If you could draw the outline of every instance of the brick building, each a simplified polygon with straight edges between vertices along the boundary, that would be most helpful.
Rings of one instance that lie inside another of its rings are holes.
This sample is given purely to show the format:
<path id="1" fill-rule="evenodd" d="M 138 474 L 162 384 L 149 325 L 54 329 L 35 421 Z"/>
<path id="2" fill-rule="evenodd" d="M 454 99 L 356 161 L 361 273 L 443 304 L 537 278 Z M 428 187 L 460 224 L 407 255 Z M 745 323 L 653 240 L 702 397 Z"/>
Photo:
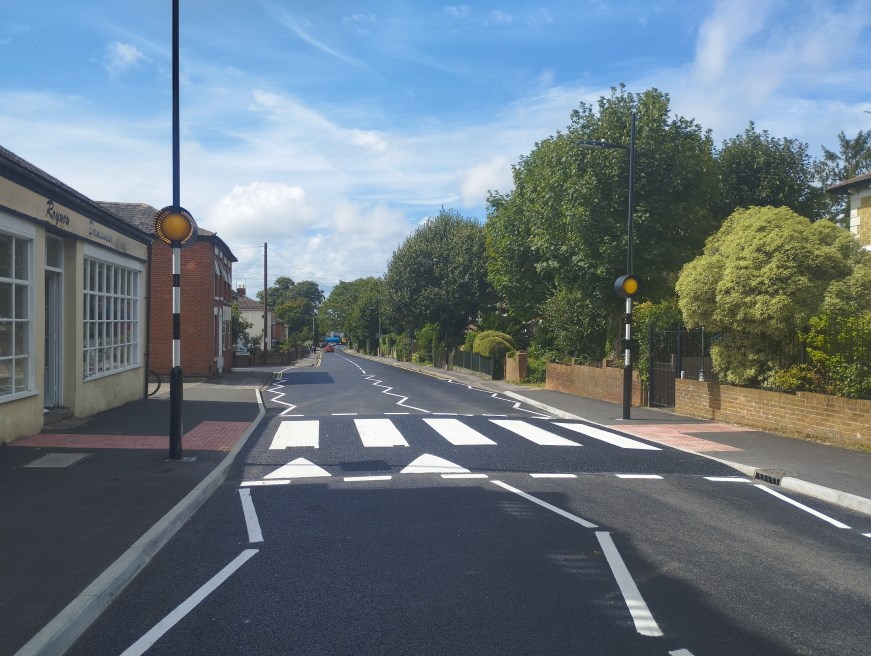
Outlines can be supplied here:
<path id="1" fill-rule="evenodd" d="M 181 250 L 181 366 L 185 377 L 201 378 L 219 374 L 232 366 L 231 356 L 234 349 L 231 330 L 232 280 L 232 263 L 237 261 L 229 247 L 213 232 L 200 228 L 198 237 L 194 243 Z M 149 274 L 146 288 L 148 321 L 147 366 L 162 376 L 168 376 L 172 363 L 172 248 L 155 237 L 149 248 Z M 153 235 L 153 219 L 158 210 L 146 204 L 101 202 L 101 206 L 133 225 Z"/>

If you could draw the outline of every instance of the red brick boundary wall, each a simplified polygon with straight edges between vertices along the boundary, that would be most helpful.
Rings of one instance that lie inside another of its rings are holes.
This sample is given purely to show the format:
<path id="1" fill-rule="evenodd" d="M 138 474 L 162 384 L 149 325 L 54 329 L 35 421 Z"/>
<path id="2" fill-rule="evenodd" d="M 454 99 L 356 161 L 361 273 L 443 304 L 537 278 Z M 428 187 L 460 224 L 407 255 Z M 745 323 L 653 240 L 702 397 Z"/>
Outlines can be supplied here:
<path id="1" fill-rule="evenodd" d="M 690 379 L 677 379 L 676 383 L 675 414 L 749 426 L 788 436 L 813 439 L 847 447 L 871 447 L 871 401 L 839 397 L 807 392 L 791 394 L 725 385 L 715 382 L 702 382 Z"/>
<path id="2" fill-rule="evenodd" d="M 516 352 L 515 357 L 506 357 L 505 366 L 505 380 L 510 381 L 524 381 L 528 376 L 528 370 L 527 366 L 528 360 L 527 352 Z"/>
<path id="3" fill-rule="evenodd" d="M 563 365 L 548 363 L 547 368 L 545 388 L 549 390 L 554 390 L 617 403 L 623 403 L 623 367 L 596 367 L 584 365 Z M 632 406 L 643 406 L 647 404 L 646 389 L 642 386 L 638 373 L 633 371 Z"/>

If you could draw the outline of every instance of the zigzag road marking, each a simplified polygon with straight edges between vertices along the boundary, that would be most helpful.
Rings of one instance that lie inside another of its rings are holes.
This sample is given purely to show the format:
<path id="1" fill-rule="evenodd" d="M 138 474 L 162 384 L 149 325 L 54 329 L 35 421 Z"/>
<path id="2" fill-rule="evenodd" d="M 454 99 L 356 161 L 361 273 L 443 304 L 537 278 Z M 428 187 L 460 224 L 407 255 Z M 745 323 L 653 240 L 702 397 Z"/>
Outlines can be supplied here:
<path id="1" fill-rule="evenodd" d="M 284 386 L 276 383 L 274 386 L 266 390 L 268 392 L 274 394 L 273 398 L 269 399 L 271 402 L 286 406 L 288 407 L 280 413 L 279 416 L 285 416 L 294 409 L 298 407 L 297 405 L 279 400 L 287 394 L 282 391 Z"/>
<path id="2" fill-rule="evenodd" d="M 475 387 L 466 383 L 450 379 L 446 379 L 449 384 L 458 385 L 465 387 L 469 390 L 489 394 L 494 399 L 511 403 L 513 409 L 528 413 L 532 415 L 536 418 L 548 419 L 551 417 L 538 411 L 521 408 L 522 402 L 500 396 L 497 392 Z"/>

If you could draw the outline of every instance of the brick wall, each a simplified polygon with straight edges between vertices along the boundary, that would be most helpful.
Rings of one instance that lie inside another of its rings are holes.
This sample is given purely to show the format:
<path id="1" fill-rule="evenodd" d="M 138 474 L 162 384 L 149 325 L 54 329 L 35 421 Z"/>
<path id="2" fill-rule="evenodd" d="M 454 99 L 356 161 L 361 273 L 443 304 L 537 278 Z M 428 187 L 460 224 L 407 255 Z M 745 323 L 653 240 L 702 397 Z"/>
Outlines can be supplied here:
<path id="1" fill-rule="evenodd" d="M 218 287 L 214 261 L 215 247 L 213 240 L 200 239 L 189 247 L 181 250 L 181 366 L 185 377 L 206 377 L 217 373 L 215 358 L 217 352 L 218 326 L 215 315 L 216 295 L 231 299 L 229 285 L 224 289 Z M 149 367 L 162 375 L 167 375 L 172 367 L 172 247 L 155 241 L 152 246 L 151 285 L 151 313 L 149 345 Z M 224 353 L 225 368 L 230 366 L 232 351 L 227 349 Z"/>
<path id="2" fill-rule="evenodd" d="M 624 372 L 623 368 L 609 367 L 595 367 L 583 365 L 563 365 L 548 363 L 547 368 L 545 389 L 564 392 L 586 397 L 619 403 L 623 403 L 623 386 Z M 641 406 L 646 405 L 646 389 L 643 388 L 637 372 L 633 372 L 632 406 Z"/>
<path id="3" fill-rule="evenodd" d="M 676 397 L 675 410 L 677 414 L 738 424 L 793 437 L 808 438 L 848 447 L 871 447 L 871 401 L 837 397 L 807 392 L 788 394 L 685 379 L 676 381 Z"/>
<path id="4" fill-rule="evenodd" d="M 528 374 L 527 369 L 528 356 L 526 352 L 516 352 L 515 357 L 506 357 L 505 368 L 505 380 L 512 381 L 522 381 L 526 379 Z"/>

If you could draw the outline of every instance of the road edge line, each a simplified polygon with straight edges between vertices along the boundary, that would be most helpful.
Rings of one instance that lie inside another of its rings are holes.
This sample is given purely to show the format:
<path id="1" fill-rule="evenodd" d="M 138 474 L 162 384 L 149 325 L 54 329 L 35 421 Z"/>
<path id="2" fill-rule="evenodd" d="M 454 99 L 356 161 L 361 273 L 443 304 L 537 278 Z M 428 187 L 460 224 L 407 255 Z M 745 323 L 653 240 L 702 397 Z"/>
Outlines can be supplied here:
<path id="1" fill-rule="evenodd" d="M 102 613 L 199 508 L 222 484 L 233 461 L 265 415 L 265 409 L 260 392 L 257 388 L 258 415 L 221 462 L 206 477 L 132 545 L 57 615 L 16 652 L 14 656 L 51 656 L 64 653 Z"/>

